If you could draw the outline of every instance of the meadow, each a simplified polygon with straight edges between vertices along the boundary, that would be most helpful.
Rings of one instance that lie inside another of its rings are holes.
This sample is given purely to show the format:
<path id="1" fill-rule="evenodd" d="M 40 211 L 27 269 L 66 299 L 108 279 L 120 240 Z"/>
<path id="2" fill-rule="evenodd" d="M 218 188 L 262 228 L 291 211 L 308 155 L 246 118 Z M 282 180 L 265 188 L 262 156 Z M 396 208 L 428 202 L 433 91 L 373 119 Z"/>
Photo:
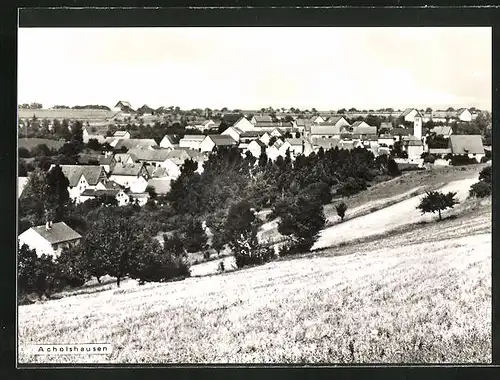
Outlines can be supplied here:
<path id="1" fill-rule="evenodd" d="M 442 221 L 422 220 L 379 235 L 368 235 L 361 241 L 355 241 L 292 258 L 284 258 L 262 266 L 168 283 L 151 283 L 141 286 L 131 280 L 125 281 L 120 289 L 109 284 L 57 300 L 19 307 L 19 362 L 99 363 L 416 363 L 486 363 L 491 361 L 491 199 L 464 201 L 454 214 Z M 114 351 L 108 356 L 33 356 L 31 344 L 72 343 L 111 343 Z"/>

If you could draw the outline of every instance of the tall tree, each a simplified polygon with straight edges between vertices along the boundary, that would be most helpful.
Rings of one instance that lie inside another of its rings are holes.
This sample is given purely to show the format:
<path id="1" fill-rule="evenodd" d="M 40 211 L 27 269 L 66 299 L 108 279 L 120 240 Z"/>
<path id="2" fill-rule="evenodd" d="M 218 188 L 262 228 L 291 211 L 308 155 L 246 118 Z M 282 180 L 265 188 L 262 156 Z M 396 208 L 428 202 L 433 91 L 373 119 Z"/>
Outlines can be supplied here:
<path id="1" fill-rule="evenodd" d="M 49 209 L 53 210 L 55 218 L 55 221 L 59 221 L 63 218 L 70 199 L 68 190 L 69 182 L 68 178 L 64 174 L 60 166 L 57 165 L 45 175 L 48 189 L 48 196 L 47 203 Z"/>
<path id="2" fill-rule="evenodd" d="M 420 204 L 415 208 L 421 210 L 422 214 L 429 213 L 433 213 L 438 212 L 439 220 L 443 219 L 442 218 L 441 212 L 449 208 L 453 208 L 457 204 L 459 203 L 455 197 L 457 192 L 449 192 L 445 194 L 441 192 L 437 191 L 426 192 L 426 197 L 422 198 Z"/>

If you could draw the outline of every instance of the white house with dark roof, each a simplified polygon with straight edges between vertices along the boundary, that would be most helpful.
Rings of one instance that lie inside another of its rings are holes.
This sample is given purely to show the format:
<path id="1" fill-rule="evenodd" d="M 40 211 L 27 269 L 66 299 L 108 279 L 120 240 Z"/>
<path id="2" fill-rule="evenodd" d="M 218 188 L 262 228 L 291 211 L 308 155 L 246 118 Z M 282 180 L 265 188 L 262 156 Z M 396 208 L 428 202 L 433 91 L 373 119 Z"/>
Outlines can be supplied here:
<path id="1" fill-rule="evenodd" d="M 208 135 L 200 144 L 200 152 L 212 152 L 215 147 L 226 146 L 233 146 L 237 145 L 237 141 L 234 140 L 231 136 L 225 135 Z"/>
<path id="2" fill-rule="evenodd" d="M 470 158 L 475 158 L 479 163 L 485 155 L 485 153 L 481 135 L 451 135 L 449 138 L 449 146 L 453 155 L 459 155 L 466 154 Z"/>
<path id="3" fill-rule="evenodd" d="M 109 180 L 113 181 L 126 188 L 134 187 L 137 183 L 139 187 L 145 182 L 147 187 L 147 180 L 151 177 L 144 163 L 132 163 L 134 164 L 117 163 L 112 170 L 110 174 Z"/>
<path id="4" fill-rule="evenodd" d="M 251 153 L 253 157 L 259 158 L 263 151 L 265 151 L 267 147 L 267 144 L 259 140 L 254 140 L 249 143 L 247 148 L 246 150 Z"/>
<path id="5" fill-rule="evenodd" d="M 159 145 L 161 148 L 172 149 L 172 150 L 179 146 L 178 140 L 179 140 L 177 135 L 168 135 L 168 134 L 164 136 Z"/>
<path id="6" fill-rule="evenodd" d="M 460 108 L 456 113 L 456 118 L 457 116 L 458 120 L 465 122 L 471 122 L 473 118 L 472 114 L 469 109 L 465 108 Z"/>
<path id="7" fill-rule="evenodd" d="M 417 109 L 413 108 L 408 108 L 399 116 L 401 117 L 407 122 L 414 122 L 415 116 L 422 117 L 420 113 Z"/>
<path id="8" fill-rule="evenodd" d="M 44 225 L 38 226 L 30 228 L 19 235 L 18 240 L 21 247 L 25 243 L 30 249 L 34 249 L 39 257 L 43 254 L 58 257 L 61 253 L 64 247 L 67 247 L 75 245 L 79 243 L 82 236 L 75 231 L 63 222 L 51 223 L 53 222 L 48 222 Z"/>
<path id="9" fill-rule="evenodd" d="M 186 148 L 190 149 L 199 150 L 201 142 L 205 139 L 206 135 L 185 135 L 179 142 L 179 147 L 182 148 Z"/>

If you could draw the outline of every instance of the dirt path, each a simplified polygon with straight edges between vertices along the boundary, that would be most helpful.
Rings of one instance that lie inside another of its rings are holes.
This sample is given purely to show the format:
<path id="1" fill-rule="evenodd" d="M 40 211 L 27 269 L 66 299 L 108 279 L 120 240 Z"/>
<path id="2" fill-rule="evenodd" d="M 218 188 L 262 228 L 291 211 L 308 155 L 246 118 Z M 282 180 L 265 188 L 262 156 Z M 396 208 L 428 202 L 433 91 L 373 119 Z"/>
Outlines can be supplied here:
<path id="1" fill-rule="evenodd" d="M 320 237 L 312 249 L 319 249 L 365 237 L 381 234 L 406 224 L 415 223 L 419 221 L 427 221 L 436 218 L 434 214 L 421 215 L 416 207 L 420 202 L 422 196 L 416 196 L 388 207 L 360 217 L 333 226 L 326 229 L 321 232 Z M 456 197 L 462 202 L 467 196 L 470 186 L 477 181 L 476 177 L 473 178 L 450 182 L 438 190 L 445 192 L 454 191 L 458 192 Z M 448 212 L 443 212 L 444 217 Z"/>

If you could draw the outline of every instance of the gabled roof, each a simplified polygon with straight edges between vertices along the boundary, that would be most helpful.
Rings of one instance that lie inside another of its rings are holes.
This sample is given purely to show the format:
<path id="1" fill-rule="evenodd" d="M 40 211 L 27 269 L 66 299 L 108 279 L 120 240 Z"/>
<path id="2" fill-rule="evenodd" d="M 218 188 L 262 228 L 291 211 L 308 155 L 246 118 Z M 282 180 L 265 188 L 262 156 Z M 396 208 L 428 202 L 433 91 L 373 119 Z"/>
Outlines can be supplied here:
<path id="1" fill-rule="evenodd" d="M 338 123 L 341 119 L 344 119 L 347 123 L 347 120 L 342 116 L 332 116 L 325 122 L 328 124 L 333 124 L 333 125 Z"/>
<path id="2" fill-rule="evenodd" d="M 127 101 L 118 101 L 116 105 L 114 106 L 116 107 L 121 106 L 119 105 L 126 107 L 130 107 L 131 109 L 131 106 L 129 102 Z"/>
<path id="3" fill-rule="evenodd" d="M 287 138 L 286 137 L 285 142 L 287 142 L 292 146 L 302 146 L 303 142 L 303 140 L 299 138 Z"/>
<path id="4" fill-rule="evenodd" d="M 130 132 L 124 131 L 116 131 L 113 135 L 113 137 L 117 137 L 118 138 L 123 137 L 128 133 Z"/>
<path id="5" fill-rule="evenodd" d="M 132 176 L 138 176 L 141 170 L 144 166 L 144 163 L 139 163 L 127 164 L 119 163 L 114 166 L 114 167 L 111 173 L 111 175 Z"/>
<path id="6" fill-rule="evenodd" d="M 255 140 L 251 141 L 248 145 L 252 144 L 254 145 L 256 144 L 260 146 L 261 147 L 265 148 L 268 146 L 260 140 Z"/>
<path id="7" fill-rule="evenodd" d="M 169 154 L 172 150 L 164 149 L 157 149 L 153 150 L 147 149 L 129 149 L 128 153 L 133 155 L 140 161 L 148 161 L 163 162 L 167 159 Z"/>
<path id="8" fill-rule="evenodd" d="M 167 141 L 168 141 L 173 145 L 177 145 L 179 141 L 180 140 L 178 135 L 168 135 L 168 134 L 164 136 L 160 143 L 161 144 Z"/>
<path id="9" fill-rule="evenodd" d="M 69 181 L 69 186 L 73 187 L 77 186 L 82 175 L 84 176 L 89 185 L 94 186 L 98 183 L 100 178 L 106 175 L 105 174 L 104 170 L 101 166 L 91 165 L 60 165 L 62 171 Z M 50 170 L 56 165 L 51 165 Z"/>
<path id="10" fill-rule="evenodd" d="M 325 150 L 337 147 L 338 145 L 340 149 L 340 139 L 335 138 L 315 139 L 313 137 L 312 143 L 314 147 L 323 147 Z"/>
<path id="11" fill-rule="evenodd" d="M 466 108 L 461 108 L 456 111 L 457 116 L 461 115 L 464 111 L 468 111 L 471 112 Z"/>
<path id="12" fill-rule="evenodd" d="M 484 154 L 484 149 L 481 135 L 451 135 L 450 138 L 449 143 L 453 154 Z"/>
<path id="13" fill-rule="evenodd" d="M 129 160 L 129 158 L 131 158 L 133 162 L 137 161 L 137 157 L 134 155 L 130 153 L 115 153 L 113 157 L 117 163 L 120 162 L 125 162 Z"/>
<path id="14" fill-rule="evenodd" d="M 214 142 L 216 146 L 223 146 L 234 145 L 237 143 L 236 142 L 231 136 L 227 135 L 210 135 L 205 137 L 210 139 Z"/>
<path id="15" fill-rule="evenodd" d="M 51 244 L 54 244 L 73 240 L 82 238 L 82 236 L 72 229 L 66 223 L 62 222 L 56 222 L 58 223 L 53 223 L 51 229 L 47 230 L 45 225 L 37 226 L 31 228 Z"/>
<path id="16" fill-rule="evenodd" d="M 180 140 L 183 141 L 192 141 L 199 142 L 203 141 L 206 137 L 205 135 L 186 135 Z"/>
<path id="17" fill-rule="evenodd" d="M 295 122 L 298 127 L 303 127 L 308 126 L 312 124 L 311 120 L 303 119 L 297 119 Z"/>
<path id="18" fill-rule="evenodd" d="M 97 161 L 100 165 L 110 165 L 112 158 L 111 156 L 107 156 L 99 154 L 88 154 L 80 153 L 78 156 L 78 163 L 82 165 L 88 164 L 93 161 Z"/>
<path id="19" fill-rule="evenodd" d="M 413 134 L 413 128 L 404 128 L 396 127 L 398 128 L 394 128 L 390 131 L 393 136 L 397 136 L 402 135 L 400 136 L 405 136 Z"/>
<path id="20" fill-rule="evenodd" d="M 153 113 L 154 111 L 155 110 L 145 104 L 137 110 L 138 112 L 145 113 Z"/>
<path id="21" fill-rule="evenodd" d="M 262 136 L 265 132 L 261 131 L 254 130 L 256 131 L 251 131 L 243 132 L 240 134 L 240 138 L 247 138 L 258 137 Z"/>
<path id="22" fill-rule="evenodd" d="M 273 121 L 271 117 L 272 116 L 266 115 L 254 115 L 255 121 L 258 123 L 271 123 Z"/>
<path id="23" fill-rule="evenodd" d="M 404 112 L 403 110 L 403 113 L 399 116 L 401 117 L 405 117 L 410 114 L 413 110 L 417 111 L 419 114 L 419 111 L 417 109 L 413 108 L 407 108 L 407 110 L 406 108 Z"/>
<path id="24" fill-rule="evenodd" d="M 85 189 L 81 195 L 84 196 L 90 197 L 111 196 L 115 197 L 120 191 L 123 191 L 120 189 Z"/>
<path id="25" fill-rule="evenodd" d="M 119 139 L 115 145 L 115 149 L 119 149 L 123 147 L 130 149 L 142 147 L 147 148 L 158 145 L 154 139 Z"/>
<path id="26" fill-rule="evenodd" d="M 354 134 L 369 135 L 377 135 L 377 127 L 373 126 L 358 126 L 360 125 L 353 127 L 353 132 Z"/>
<path id="27" fill-rule="evenodd" d="M 169 177 L 168 171 L 166 168 L 158 166 L 149 166 L 151 167 L 147 167 L 147 169 L 151 177 L 155 179 L 158 178 Z"/>

